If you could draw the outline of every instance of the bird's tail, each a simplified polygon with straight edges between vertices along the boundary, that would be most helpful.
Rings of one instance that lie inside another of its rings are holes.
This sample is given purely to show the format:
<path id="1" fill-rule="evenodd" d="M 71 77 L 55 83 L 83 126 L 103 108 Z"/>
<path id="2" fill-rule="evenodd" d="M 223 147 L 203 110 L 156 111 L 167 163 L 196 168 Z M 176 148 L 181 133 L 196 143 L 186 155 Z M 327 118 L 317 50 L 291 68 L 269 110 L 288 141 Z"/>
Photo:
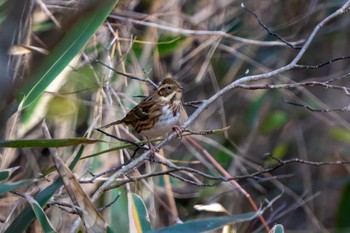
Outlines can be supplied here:
<path id="1" fill-rule="evenodd" d="M 97 129 L 101 129 L 108 128 L 114 125 L 122 124 L 124 122 L 122 120 L 118 120 L 116 121 L 115 121 L 106 125 L 100 127 Z"/>

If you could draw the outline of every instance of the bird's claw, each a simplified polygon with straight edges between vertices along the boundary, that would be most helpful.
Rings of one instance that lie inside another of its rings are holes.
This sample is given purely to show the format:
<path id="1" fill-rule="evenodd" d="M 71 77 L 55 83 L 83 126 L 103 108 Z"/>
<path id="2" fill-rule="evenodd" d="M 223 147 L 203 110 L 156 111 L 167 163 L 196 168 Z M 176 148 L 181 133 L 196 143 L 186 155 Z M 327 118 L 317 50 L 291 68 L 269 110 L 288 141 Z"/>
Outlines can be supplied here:
<path id="1" fill-rule="evenodd" d="M 179 126 L 175 126 L 171 129 L 176 132 L 178 138 L 182 139 L 182 134 L 185 130 L 185 128 Z"/>
<path id="2" fill-rule="evenodd" d="M 152 155 L 153 154 L 154 156 L 154 154 L 159 152 L 159 149 L 150 142 L 148 144 L 149 149 Z"/>

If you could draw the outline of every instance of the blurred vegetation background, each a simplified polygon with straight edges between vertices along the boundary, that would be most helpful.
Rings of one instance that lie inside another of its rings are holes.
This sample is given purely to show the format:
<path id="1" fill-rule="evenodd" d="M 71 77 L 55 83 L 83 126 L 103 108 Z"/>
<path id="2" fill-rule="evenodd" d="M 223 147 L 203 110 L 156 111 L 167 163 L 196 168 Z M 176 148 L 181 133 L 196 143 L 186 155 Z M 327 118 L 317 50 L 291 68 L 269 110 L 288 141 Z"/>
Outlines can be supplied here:
<path id="1" fill-rule="evenodd" d="M 267 33 L 252 14 L 242 8 L 241 3 L 254 12 L 270 30 L 288 41 L 302 44 L 319 22 L 342 6 L 347 1 L 307 0 L 282 1 L 278 0 L 255 1 L 216 0 L 184 1 L 175 0 L 133 1 L 118 1 L 110 15 L 99 2 L 40 0 L 36 1 L 2 1 L 1 26 L 1 102 L 1 136 L 3 140 L 44 139 L 41 124 L 44 119 L 53 138 L 64 139 L 83 137 L 108 141 L 85 145 L 81 157 L 92 156 L 80 160 L 73 171 L 79 180 L 92 178 L 90 173 L 97 174 L 119 166 L 130 159 L 134 148 L 108 151 L 121 143 L 92 129 L 121 118 L 146 95 L 153 91 L 149 83 L 125 77 L 124 73 L 143 78 L 149 78 L 158 84 L 169 72 L 185 86 L 184 102 L 208 99 L 222 88 L 245 75 L 266 73 L 288 64 L 298 52 Z M 277 161 L 267 156 L 268 152 L 282 160 L 297 158 L 314 162 L 349 161 L 350 128 L 348 111 L 312 111 L 285 102 L 291 102 L 305 105 L 315 109 L 337 109 L 347 107 L 350 98 L 347 91 L 315 87 L 307 87 L 254 90 L 234 89 L 220 98 L 200 115 L 190 128 L 195 131 L 220 129 L 230 125 L 229 130 L 213 135 L 191 136 L 234 177 L 248 174 L 277 165 Z M 254 179 L 237 180 L 259 206 L 281 195 L 263 214 L 271 228 L 276 223 L 282 224 L 287 231 L 297 232 L 346 232 L 350 225 L 347 219 L 350 203 L 348 196 L 350 184 L 348 165 L 314 166 L 298 163 L 290 163 Z M 152 228 L 158 228 L 185 221 L 224 214 L 195 210 L 194 205 L 219 203 L 232 215 L 254 211 L 247 200 L 232 184 L 222 183 L 210 187 L 193 185 L 170 176 L 158 176 L 134 182 L 108 191 L 96 202 L 98 207 L 108 204 L 120 193 L 119 199 L 114 204 L 102 211 L 103 218 L 115 232 L 131 232 L 128 211 L 128 193 L 138 194 L 148 212 Z M 23 148 L 1 148 L 0 170 L 20 166 L 8 179 L 13 182 L 36 178 L 17 192 L 35 195 L 53 182 L 56 176 L 48 148 L 31 146 Z M 350 19 L 348 14 L 344 14 L 323 27 L 301 60 L 300 64 L 315 65 L 340 57 L 349 56 Z M 286 84 L 313 81 L 321 82 L 336 79 L 332 84 L 344 87 L 348 86 L 349 61 L 345 59 L 315 69 L 295 69 L 274 77 L 248 84 Z M 199 149 L 185 139 L 176 139 L 164 148 L 164 156 L 175 164 L 194 168 L 211 175 L 220 175 Z M 16 193 L 6 193 L 0 195 L 0 230 L 5 231 L 22 210 L 27 201 Z M 47 203 L 42 206 L 55 229 L 61 233 L 80 227 L 73 225 L 78 217 Z M 259 232 L 265 229 L 258 219 L 235 225 L 237 232 Z M 80 147 L 76 146 L 57 148 L 58 155 L 65 161 L 72 160 Z M 83 27 L 100 12 L 109 16 L 104 23 L 94 29 Z M 110 129 L 109 133 L 131 140 L 137 139 L 122 125 L 118 130 Z M 142 174 L 163 170 L 161 165 L 147 163 L 137 170 Z M 92 184 L 80 184 L 90 197 L 104 180 L 100 178 Z M 63 188 L 58 190 L 49 201 L 70 201 Z M 87 43 L 74 44 L 88 29 L 92 32 Z M 27 228 L 28 232 L 41 232 L 41 227 L 37 220 Z M 23 108 L 18 105 L 24 94 L 34 96 Z M 210 185 L 215 182 L 200 177 L 199 182 Z M 195 107 L 186 107 L 188 115 L 195 111 Z M 63 56 L 76 48 L 70 59 Z"/>

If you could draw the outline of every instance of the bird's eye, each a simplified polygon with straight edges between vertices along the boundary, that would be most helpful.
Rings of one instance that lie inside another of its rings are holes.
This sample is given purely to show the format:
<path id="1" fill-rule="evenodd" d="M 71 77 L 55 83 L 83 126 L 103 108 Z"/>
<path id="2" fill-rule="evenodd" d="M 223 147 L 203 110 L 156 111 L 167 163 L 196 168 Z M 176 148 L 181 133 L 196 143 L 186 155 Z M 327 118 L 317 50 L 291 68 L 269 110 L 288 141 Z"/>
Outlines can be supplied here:
<path id="1" fill-rule="evenodd" d="M 172 86 L 167 86 L 167 89 L 170 90 L 172 89 Z"/>

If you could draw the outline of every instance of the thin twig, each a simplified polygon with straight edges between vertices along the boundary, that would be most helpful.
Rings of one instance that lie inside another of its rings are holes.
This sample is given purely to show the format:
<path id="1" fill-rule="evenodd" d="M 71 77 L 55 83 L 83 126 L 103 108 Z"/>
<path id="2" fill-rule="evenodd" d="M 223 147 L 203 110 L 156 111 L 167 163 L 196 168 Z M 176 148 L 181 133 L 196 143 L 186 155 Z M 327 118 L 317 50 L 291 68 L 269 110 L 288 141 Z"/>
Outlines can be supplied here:
<path id="1" fill-rule="evenodd" d="M 322 63 L 315 65 L 295 65 L 294 69 L 295 68 L 302 69 L 317 69 L 322 67 L 328 65 L 337 61 L 346 60 L 350 59 L 350 56 L 341 56 L 343 57 L 338 57 Z"/>
<path id="2" fill-rule="evenodd" d="M 191 137 L 186 137 L 187 140 L 196 147 L 205 155 L 206 159 L 210 161 L 210 163 L 214 165 L 215 168 L 225 177 L 229 179 L 231 176 L 204 148 L 196 141 Z M 247 199 L 252 207 L 254 211 L 258 211 L 258 209 L 259 209 L 254 201 L 250 195 L 238 182 L 234 180 L 230 180 L 230 183 L 242 193 Z M 269 232 L 271 230 L 266 221 L 264 217 L 262 215 L 260 216 L 259 217 L 261 222 L 264 226 L 266 231 Z"/>
<path id="3" fill-rule="evenodd" d="M 75 215 L 79 215 L 81 214 L 78 210 L 77 212 L 77 208 L 76 210 L 72 209 L 68 209 L 63 206 L 58 205 L 54 205 L 61 210 L 66 212 L 67 213 Z"/>
<path id="4" fill-rule="evenodd" d="M 147 78 L 142 78 L 134 75 L 125 73 L 117 70 L 110 66 L 104 63 L 98 59 L 95 60 L 95 61 L 109 69 L 116 73 L 120 75 L 122 75 L 128 78 L 140 81 L 149 83 L 150 84 L 156 89 L 158 88 L 158 85 L 156 84 L 150 79 L 146 77 Z"/>
<path id="5" fill-rule="evenodd" d="M 148 159 L 152 162 L 161 164 L 169 168 L 169 169 L 165 171 L 161 171 L 135 176 L 130 176 L 126 175 L 127 179 L 119 179 L 117 183 L 109 186 L 105 191 L 120 187 L 128 183 L 133 182 L 140 180 L 163 175 L 170 175 L 189 184 L 194 185 L 201 187 L 210 187 L 218 185 L 224 182 L 229 182 L 233 180 L 237 181 L 241 180 L 252 179 L 262 182 L 270 181 L 272 179 L 277 179 L 282 176 L 275 176 L 267 178 L 261 176 L 265 174 L 268 174 L 286 165 L 294 163 L 299 163 L 312 166 L 336 166 L 350 164 L 350 161 L 346 161 L 342 160 L 335 161 L 321 162 L 304 160 L 297 158 L 286 160 L 282 160 L 278 158 L 271 153 L 266 153 L 265 156 L 270 157 L 278 163 L 270 168 L 265 168 L 255 172 L 246 175 L 242 175 L 231 177 L 215 176 L 209 175 L 206 173 L 190 167 L 180 166 L 176 166 L 170 163 L 152 159 Z M 184 171 L 201 176 L 202 177 L 209 180 L 218 181 L 210 184 L 200 184 L 196 182 L 192 181 L 180 176 L 174 174 L 175 172 L 179 172 Z"/>
<path id="6" fill-rule="evenodd" d="M 53 205 L 62 210 L 66 212 L 71 214 L 80 215 L 81 211 L 82 211 L 80 207 L 75 205 L 72 203 L 65 202 L 59 201 L 50 201 L 46 204 L 49 205 Z M 69 210 L 66 208 L 63 207 L 67 207 L 71 210 Z"/>
<path id="7" fill-rule="evenodd" d="M 286 101 L 284 102 L 295 106 L 302 107 L 310 111 L 315 112 L 324 112 L 322 113 L 327 112 L 349 112 L 350 110 L 350 106 L 348 106 L 341 108 L 337 108 L 329 109 L 331 108 L 323 109 L 315 109 L 310 107 L 310 106 L 297 103 L 293 102 Z"/>
<path id="8" fill-rule="evenodd" d="M 183 103 L 183 105 L 188 106 L 195 108 L 199 108 L 197 107 L 203 103 L 203 101 L 201 100 L 195 100 L 197 101 L 192 101 Z"/>
<path id="9" fill-rule="evenodd" d="M 226 127 L 218 129 L 210 130 L 206 130 L 194 131 L 190 129 L 181 129 L 182 133 L 181 136 L 196 135 L 209 135 L 221 133 L 228 130 L 231 127 L 229 126 Z"/>
<path id="10" fill-rule="evenodd" d="M 129 17 L 125 17 L 119 14 L 113 13 L 115 14 L 110 15 L 109 17 L 123 21 L 146 26 L 149 27 L 154 27 L 163 30 L 168 31 L 185 35 L 208 36 L 218 36 L 231 39 L 240 42 L 247 44 L 257 45 L 262 46 L 285 46 L 285 43 L 283 43 L 279 41 L 261 41 L 250 39 L 234 36 L 223 31 L 216 31 L 198 30 L 194 30 L 179 28 L 177 27 L 164 25 L 152 22 L 149 22 L 133 19 Z M 300 40 L 296 42 L 289 42 L 294 45 L 296 44 L 300 44 Z"/>
<path id="11" fill-rule="evenodd" d="M 331 85 L 327 83 L 331 83 L 329 81 L 323 82 L 313 81 L 310 81 L 306 82 L 297 83 L 279 84 L 263 84 L 255 85 L 239 84 L 235 87 L 249 90 L 266 89 L 290 89 L 302 87 L 313 87 L 317 86 L 322 87 L 328 89 L 333 89 L 340 90 L 345 92 L 345 94 L 350 96 L 350 88 L 343 86 Z"/>
<path id="12" fill-rule="evenodd" d="M 136 143 L 132 141 L 126 139 L 120 138 L 114 135 L 108 133 L 98 128 L 95 128 L 95 130 L 101 133 L 106 135 L 107 136 L 115 139 L 119 141 L 128 143 L 135 146 L 136 148 L 146 150 L 149 149 L 144 147 L 143 146 Z"/>
<path id="13" fill-rule="evenodd" d="M 99 213 L 100 212 L 107 208 L 108 208 L 114 204 L 115 202 L 116 204 L 116 202 L 119 198 L 121 196 L 121 192 L 119 192 L 117 196 L 112 201 L 106 205 L 102 207 L 98 208 Z"/>
<path id="14" fill-rule="evenodd" d="M 350 164 L 350 161 L 344 161 L 340 160 L 336 161 L 320 162 L 311 161 L 299 159 L 300 158 L 295 158 L 287 160 L 282 160 L 278 158 L 272 154 L 271 153 L 267 153 L 266 156 L 268 156 L 277 161 L 279 164 L 284 165 L 292 163 L 300 163 L 308 165 L 316 166 L 333 165 L 343 165 Z"/>
<path id="15" fill-rule="evenodd" d="M 256 13 L 249 9 L 245 7 L 246 6 L 242 3 L 241 2 L 241 7 L 245 10 L 252 14 L 256 19 L 261 27 L 270 35 L 277 38 L 279 40 L 283 43 L 290 47 L 290 48 L 297 49 L 301 49 L 302 47 L 303 46 L 298 46 L 294 44 L 296 43 L 291 43 L 284 39 L 276 33 L 270 31 L 267 26 L 263 23 L 257 15 Z"/>

